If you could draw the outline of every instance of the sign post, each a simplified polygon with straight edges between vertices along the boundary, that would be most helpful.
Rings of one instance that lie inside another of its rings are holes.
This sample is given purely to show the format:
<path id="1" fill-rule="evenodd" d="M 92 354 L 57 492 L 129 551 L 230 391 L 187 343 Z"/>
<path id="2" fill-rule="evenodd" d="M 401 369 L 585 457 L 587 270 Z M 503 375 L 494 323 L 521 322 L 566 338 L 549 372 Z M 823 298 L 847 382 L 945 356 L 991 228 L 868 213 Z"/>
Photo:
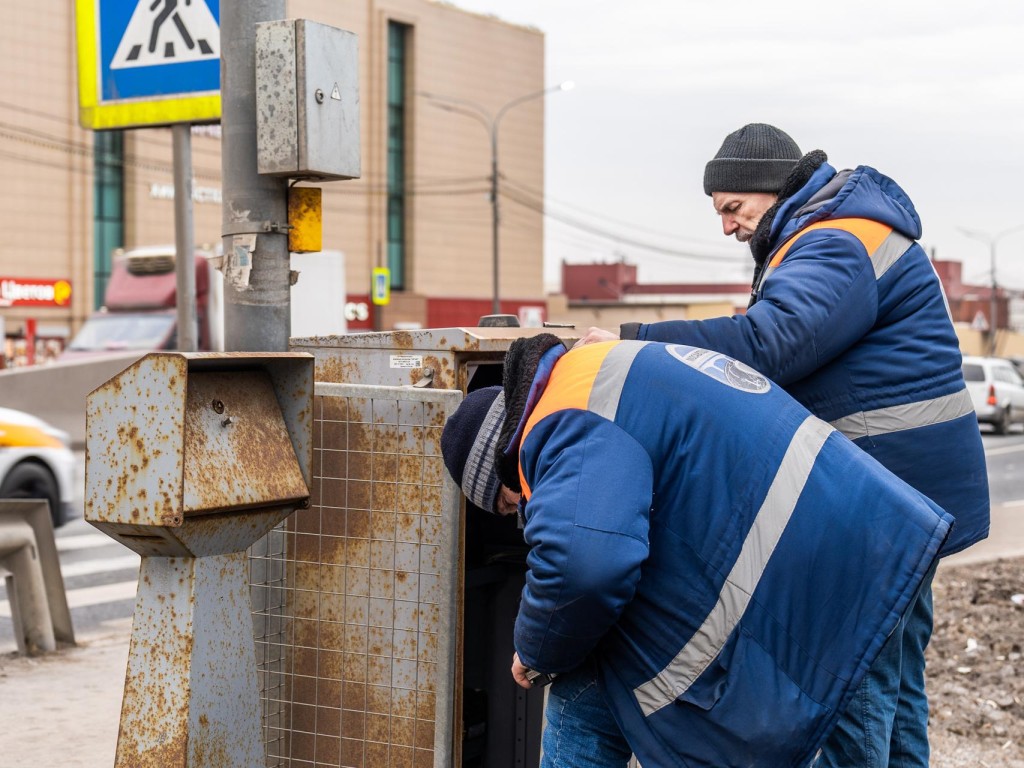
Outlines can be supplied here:
<path id="1" fill-rule="evenodd" d="M 192 186 L 191 123 L 218 121 L 221 114 L 219 0 L 76 0 L 80 117 L 83 127 L 98 130 L 173 125 L 173 154 L 175 205 L 177 338 L 180 351 L 194 351 L 198 348 L 196 313 Z"/>
<path id="2" fill-rule="evenodd" d="M 218 121 L 221 113 L 220 74 L 219 0 L 88 0 L 76 0 L 76 18 L 80 121 L 84 128 L 97 130 Z"/>

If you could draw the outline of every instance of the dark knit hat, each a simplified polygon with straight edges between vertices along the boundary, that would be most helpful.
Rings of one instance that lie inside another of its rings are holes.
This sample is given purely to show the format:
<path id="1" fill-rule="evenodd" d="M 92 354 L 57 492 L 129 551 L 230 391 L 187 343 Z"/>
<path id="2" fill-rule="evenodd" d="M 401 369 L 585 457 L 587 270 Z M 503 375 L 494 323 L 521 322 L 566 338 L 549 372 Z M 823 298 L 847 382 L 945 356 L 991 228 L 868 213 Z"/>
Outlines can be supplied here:
<path id="1" fill-rule="evenodd" d="M 496 452 L 498 440 L 505 417 L 505 399 L 502 387 L 492 386 L 470 392 L 445 424 L 441 438 L 441 452 L 448 471 L 471 503 L 489 512 L 494 512 L 500 483 L 496 468 Z"/>
<path id="2" fill-rule="evenodd" d="M 779 193 L 789 174 L 803 155 L 793 139 L 783 131 L 773 126 L 752 122 L 727 136 L 717 154 L 706 166 L 704 178 L 704 191 L 709 196 L 715 192 L 732 192 L 739 193 L 758 192 Z"/>

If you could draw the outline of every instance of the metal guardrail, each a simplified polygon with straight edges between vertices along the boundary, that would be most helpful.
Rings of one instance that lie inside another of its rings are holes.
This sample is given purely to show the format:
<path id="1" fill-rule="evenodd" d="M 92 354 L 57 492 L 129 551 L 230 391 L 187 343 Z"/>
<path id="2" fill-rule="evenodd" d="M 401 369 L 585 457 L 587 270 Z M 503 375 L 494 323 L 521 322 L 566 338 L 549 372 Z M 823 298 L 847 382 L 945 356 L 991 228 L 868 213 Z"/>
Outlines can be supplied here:
<path id="1" fill-rule="evenodd" d="M 0 500 L 0 573 L 4 576 L 15 636 L 19 652 L 32 655 L 55 650 L 58 642 L 74 645 L 75 639 L 56 547 L 49 506 L 46 500 L 6 500 Z"/>
<path id="2" fill-rule="evenodd" d="M 311 507 L 298 511 L 250 549 L 249 565 L 262 711 L 262 729 L 268 767 L 333 766 L 352 768 L 448 768 L 458 764 L 462 738 L 453 713 L 461 711 L 459 598 L 460 495 L 443 467 L 439 441 L 445 421 L 463 398 L 458 390 L 316 383 L 314 401 L 314 462 Z"/>

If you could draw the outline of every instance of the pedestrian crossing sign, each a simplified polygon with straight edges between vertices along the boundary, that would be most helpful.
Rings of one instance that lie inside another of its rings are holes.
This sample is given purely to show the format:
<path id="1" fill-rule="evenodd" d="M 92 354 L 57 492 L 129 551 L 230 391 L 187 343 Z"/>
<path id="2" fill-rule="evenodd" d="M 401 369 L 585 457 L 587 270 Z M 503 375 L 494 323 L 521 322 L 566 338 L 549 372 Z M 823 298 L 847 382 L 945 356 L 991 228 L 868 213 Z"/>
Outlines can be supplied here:
<path id="1" fill-rule="evenodd" d="M 83 127 L 97 130 L 164 125 L 183 122 L 200 123 L 214 122 L 220 119 L 220 57 L 219 0 L 76 0 L 77 55 L 79 78 L 80 121 Z"/>

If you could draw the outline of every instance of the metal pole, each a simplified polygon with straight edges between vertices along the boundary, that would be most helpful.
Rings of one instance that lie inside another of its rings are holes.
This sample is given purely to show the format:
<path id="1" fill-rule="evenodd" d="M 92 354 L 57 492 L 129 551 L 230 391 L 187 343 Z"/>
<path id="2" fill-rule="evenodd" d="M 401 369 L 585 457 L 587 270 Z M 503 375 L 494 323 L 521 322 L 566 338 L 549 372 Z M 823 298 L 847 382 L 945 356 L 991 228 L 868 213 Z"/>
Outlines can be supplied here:
<path id="1" fill-rule="evenodd" d="M 372 301 L 372 286 L 371 289 L 371 307 L 373 323 L 373 331 L 378 332 L 383 331 L 383 306 Z M 383 262 L 382 247 L 382 243 L 378 239 L 377 244 L 376 266 L 379 267 L 385 266 Z"/>
<path id="2" fill-rule="evenodd" d="M 491 125 L 491 143 L 492 147 L 491 178 L 492 222 L 492 269 L 493 273 L 492 282 L 493 287 L 492 314 L 500 314 L 499 267 L 499 228 L 500 224 L 499 205 L 498 146 L 498 124 L 495 120 Z"/>
<path id="3" fill-rule="evenodd" d="M 179 123 L 172 127 L 176 261 L 176 298 L 178 351 L 190 352 L 198 350 L 197 329 L 196 292 L 193 211 L 193 185 L 191 139 L 191 124 Z"/>
<path id="4" fill-rule="evenodd" d="M 229 351 L 287 351 L 290 332 L 290 267 L 285 226 L 287 222 L 287 179 L 259 175 L 257 171 L 255 62 L 255 24 L 285 18 L 285 0 L 221 0 L 221 69 L 223 213 L 225 348 Z"/>
<path id="5" fill-rule="evenodd" d="M 996 265 L 996 240 L 994 237 L 990 242 L 991 280 L 990 315 L 990 356 L 994 356 L 996 351 L 997 329 L 997 288 Z"/>
<path id="6" fill-rule="evenodd" d="M 573 84 L 570 80 L 557 85 L 524 95 L 505 103 L 492 118 L 485 108 L 474 102 L 464 99 L 419 91 L 420 95 L 436 103 L 440 108 L 470 116 L 482 123 L 488 131 L 491 139 L 491 187 L 490 191 L 492 211 L 492 261 L 493 283 L 492 314 L 501 314 L 500 303 L 499 276 L 500 260 L 499 254 L 500 220 L 498 153 L 498 131 L 501 120 L 510 109 L 523 103 L 543 96 L 549 92 L 572 89 Z"/>

